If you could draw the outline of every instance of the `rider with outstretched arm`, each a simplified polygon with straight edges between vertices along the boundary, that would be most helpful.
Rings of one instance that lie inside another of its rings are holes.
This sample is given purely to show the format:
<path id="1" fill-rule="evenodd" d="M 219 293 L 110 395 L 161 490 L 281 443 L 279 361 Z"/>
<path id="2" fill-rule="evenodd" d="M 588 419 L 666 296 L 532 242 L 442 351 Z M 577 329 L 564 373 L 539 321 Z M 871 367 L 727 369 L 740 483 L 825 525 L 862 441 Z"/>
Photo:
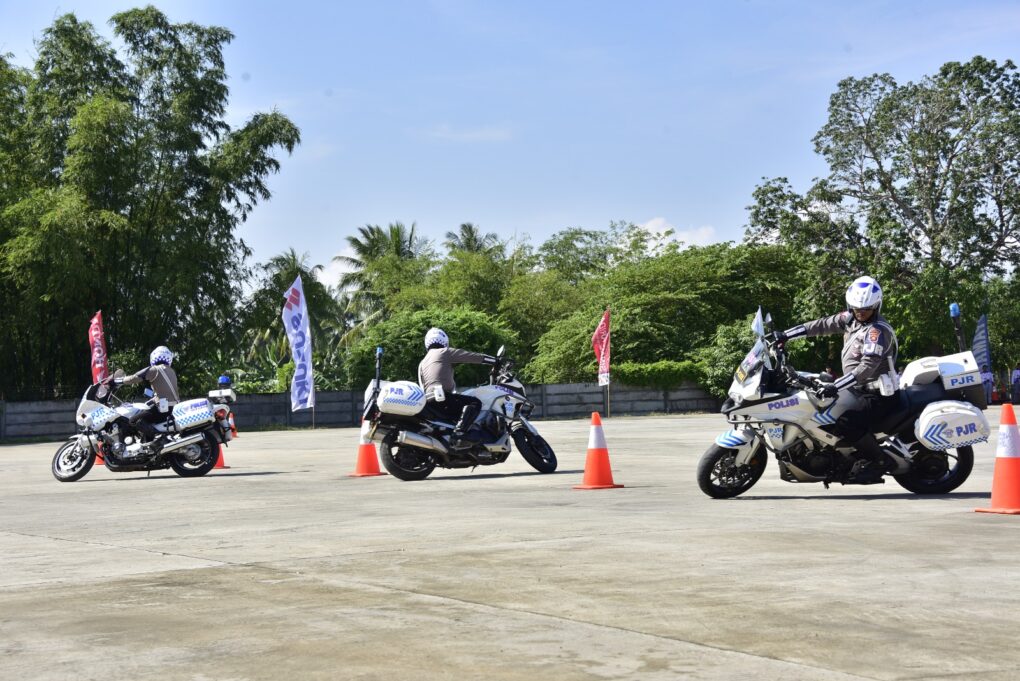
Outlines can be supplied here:
<path id="1" fill-rule="evenodd" d="M 883 396 L 880 392 L 881 381 L 890 381 L 893 392 L 899 388 L 895 365 L 898 346 L 894 330 L 880 314 L 882 291 L 877 281 L 870 276 L 862 276 L 852 282 L 846 292 L 847 310 L 832 316 L 808 322 L 774 334 L 774 339 L 779 343 L 798 338 L 842 333 L 844 337 L 842 356 L 843 376 L 833 382 L 823 383 L 817 391 L 820 397 L 836 398 L 848 407 L 832 427 L 833 432 L 848 441 L 862 458 L 851 471 L 851 479 L 862 484 L 880 482 L 886 467 L 885 456 L 872 430 L 874 425 L 899 404 L 895 396 Z"/>
<path id="2" fill-rule="evenodd" d="M 459 415 L 450 444 L 457 444 L 471 426 L 481 409 L 481 402 L 477 398 L 456 393 L 453 366 L 460 363 L 496 365 L 497 361 L 495 357 L 483 354 L 450 347 L 448 336 L 442 329 L 433 327 L 425 334 L 424 343 L 427 351 L 418 368 L 418 381 L 430 402 L 442 402 L 453 419 Z M 436 387 L 440 388 L 444 400 L 437 400 Z"/>
<path id="3" fill-rule="evenodd" d="M 153 447 L 158 449 L 160 446 L 156 440 L 157 433 L 153 424 L 165 421 L 171 408 L 179 402 L 178 379 L 171 366 L 174 356 L 167 346 L 159 346 L 150 353 L 150 365 L 132 374 L 113 380 L 116 385 L 127 385 L 148 382 L 154 394 L 149 409 L 140 412 L 132 417 L 130 422 L 137 427 L 145 439 L 153 442 Z"/>

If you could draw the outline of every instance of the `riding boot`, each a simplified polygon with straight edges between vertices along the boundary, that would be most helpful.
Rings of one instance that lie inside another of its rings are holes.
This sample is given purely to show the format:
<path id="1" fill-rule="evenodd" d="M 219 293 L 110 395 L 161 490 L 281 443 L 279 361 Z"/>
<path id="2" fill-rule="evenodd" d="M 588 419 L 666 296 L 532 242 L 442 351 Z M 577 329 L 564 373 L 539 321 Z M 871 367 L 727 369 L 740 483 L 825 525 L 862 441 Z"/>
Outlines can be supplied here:
<path id="1" fill-rule="evenodd" d="M 852 444 L 861 460 L 855 463 L 850 476 L 851 481 L 861 484 L 869 484 L 882 482 L 882 477 L 885 472 L 885 462 L 886 456 L 872 433 L 867 433 Z"/>
<path id="2" fill-rule="evenodd" d="M 477 405 L 469 404 L 463 407 L 462 413 L 460 418 L 454 429 L 454 438 L 461 439 L 473 423 L 479 411 Z"/>

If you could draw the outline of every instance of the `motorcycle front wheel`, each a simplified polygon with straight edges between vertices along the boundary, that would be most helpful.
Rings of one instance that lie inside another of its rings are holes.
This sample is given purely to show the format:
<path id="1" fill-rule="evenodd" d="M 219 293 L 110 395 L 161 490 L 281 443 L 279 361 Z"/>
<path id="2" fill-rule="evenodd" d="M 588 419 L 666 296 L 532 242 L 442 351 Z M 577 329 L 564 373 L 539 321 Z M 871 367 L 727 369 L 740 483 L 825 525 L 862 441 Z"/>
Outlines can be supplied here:
<path id="1" fill-rule="evenodd" d="M 544 438 L 536 433 L 532 433 L 527 427 L 521 427 L 512 432 L 514 443 L 524 459 L 536 470 L 541 473 L 551 473 L 556 470 L 558 463 L 556 456 L 552 448 Z"/>
<path id="2" fill-rule="evenodd" d="M 969 476 L 973 468 L 974 460 L 972 447 L 963 447 L 941 451 L 930 450 L 918 444 L 918 450 L 911 461 L 911 466 L 909 472 L 894 477 L 898 484 L 909 491 L 921 495 L 946 494 L 960 486 Z"/>
<path id="3" fill-rule="evenodd" d="M 766 467 L 767 457 L 763 447 L 759 444 L 747 465 L 738 466 L 735 462 L 738 451 L 713 444 L 704 454 L 698 464 L 697 477 L 700 489 L 709 496 L 718 499 L 735 497 L 750 489 L 761 477 Z"/>
<path id="4" fill-rule="evenodd" d="M 51 469 L 54 476 L 59 482 L 70 482 L 79 480 L 87 474 L 94 465 L 96 458 L 96 452 L 90 448 L 86 451 L 80 445 L 77 438 L 63 444 L 57 451 L 52 461 Z"/>
<path id="5" fill-rule="evenodd" d="M 214 468 L 219 454 L 219 444 L 211 432 L 206 432 L 202 440 L 189 446 L 176 451 L 169 455 L 169 464 L 176 474 L 182 477 L 202 477 Z"/>
<path id="6" fill-rule="evenodd" d="M 426 479 L 433 471 L 436 465 L 432 455 L 427 451 L 405 445 L 397 445 L 392 438 L 387 438 L 379 445 L 380 455 L 383 465 L 390 474 L 399 479 L 406 481 L 414 481 Z"/>

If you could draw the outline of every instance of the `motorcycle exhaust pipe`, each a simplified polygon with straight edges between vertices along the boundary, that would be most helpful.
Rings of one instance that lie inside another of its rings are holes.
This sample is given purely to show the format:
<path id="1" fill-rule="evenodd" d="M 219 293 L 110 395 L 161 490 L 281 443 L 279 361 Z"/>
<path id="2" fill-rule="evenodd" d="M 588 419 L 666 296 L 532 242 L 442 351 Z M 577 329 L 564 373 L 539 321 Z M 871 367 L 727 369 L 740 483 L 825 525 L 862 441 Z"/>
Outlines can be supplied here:
<path id="1" fill-rule="evenodd" d="M 417 448 L 435 452 L 445 455 L 448 451 L 447 447 L 441 442 L 434 438 L 409 431 L 400 431 L 396 439 L 398 444 L 411 446 Z"/>
<path id="2" fill-rule="evenodd" d="M 198 442 L 204 439 L 204 433 L 201 433 L 183 438 L 180 440 L 168 443 L 162 448 L 161 453 L 168 453 L 185 447 Z"/>

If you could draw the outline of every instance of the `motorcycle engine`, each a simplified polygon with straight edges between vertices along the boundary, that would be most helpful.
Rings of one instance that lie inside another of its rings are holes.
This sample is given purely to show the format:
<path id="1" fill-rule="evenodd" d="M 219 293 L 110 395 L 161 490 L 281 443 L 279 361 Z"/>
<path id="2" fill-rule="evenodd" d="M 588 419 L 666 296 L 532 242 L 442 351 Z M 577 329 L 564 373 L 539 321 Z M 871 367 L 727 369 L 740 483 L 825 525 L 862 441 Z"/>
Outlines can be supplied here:
<path id="1" fill-rule="evenodd" d="M 796 466 L 810 475 L 817 477 L 824 477 L 829 473 L 833 466 L 832 451 L 824 450 L 809 450 L 802 444 L 795 446 L 795 451 L 790 452 L 790 461 Z"/>

